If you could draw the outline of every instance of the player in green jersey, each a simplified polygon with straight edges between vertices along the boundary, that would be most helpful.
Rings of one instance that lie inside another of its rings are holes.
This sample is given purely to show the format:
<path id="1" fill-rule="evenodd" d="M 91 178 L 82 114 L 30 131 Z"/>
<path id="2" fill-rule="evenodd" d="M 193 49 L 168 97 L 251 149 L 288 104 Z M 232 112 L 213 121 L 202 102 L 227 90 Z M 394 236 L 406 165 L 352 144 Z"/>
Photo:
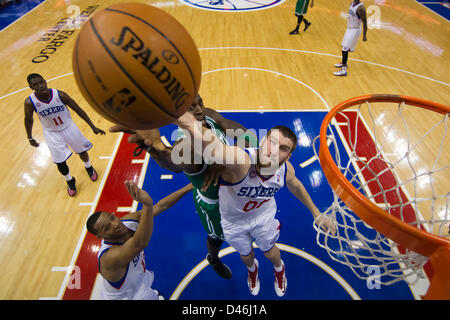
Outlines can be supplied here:
<path id="1" fill-rule="evenodd" d="M 296 28 L 292 31 L 290 32 L 291 36 L 299 33 L 299 28 L 302 21 L 304 21 L 305 27 L 304 26 L 304 31 L 305 31 L 310 27 L 311 23 L 310 21 L 306 20 L 307 19 L 303 17 L 307 12 L 309 4 L 312 8 L 314 5 L 314 0 L 297 0 L 295 11 L 295 15 L 297 18 L 297 23 Z"/>
<path id="2" fill-rule="evenodd" d="M 152 157 L 161 167 L 174 172 L 183 172 L 193 185 L 193 195 L 196 211 L 207 234 L 206 246 L 208 251 L 207 260 L 219 276 L 227 279 L 231 278 L 232 274 L 228 266 L 222 263 L 218 255 L 224 241 L 224 237 L 220 221 L 220 216 L 218 200 L 218 194 L 219 186 L 217 182 L 221 166 L 217 164 L 207 164 L 201 159 L 195 158 L 193 149 L 183 130 L 178 129 L 173 137 L 175 142 L 171 148 L 162 143 L 158 129 L 138 131 L 126 129 L 120 126 L 113 126 L 110 131 L 115 132 L 122 131 L 132 134 L 127 141 L 131 143 L 143 144 Z M 226 130 L 233 134 L 229 137 L 235 140 L 245 139 L 245 146 L 257 146 L 257 137 L 240 124 L 232 120 L 225 118 L 215 110 L 204 107 L 202 99 L 198 94 L 189 110 L 204 127 L 210 129 L 222 142 L 227 143 Z M 188 157 L 187 161 L 174 163 L 172 156 L 172 151 L 176 151 L 179 158 Z M 188 150 L 188 155 L 183 153 Z"/>

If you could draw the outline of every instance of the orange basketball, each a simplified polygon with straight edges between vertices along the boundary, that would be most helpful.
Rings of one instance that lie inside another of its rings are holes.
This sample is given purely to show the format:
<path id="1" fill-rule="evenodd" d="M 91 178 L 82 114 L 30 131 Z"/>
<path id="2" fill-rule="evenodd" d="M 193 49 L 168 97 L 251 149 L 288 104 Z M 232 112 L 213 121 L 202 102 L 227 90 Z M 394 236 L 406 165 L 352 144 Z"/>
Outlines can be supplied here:
<path id="1" fill-rule="evenodd" d="M 95 110 L 106 119 L 133 129 L 147 129 L 158 128 L 173 122 L 191 106 L 200 86 L 201 74 L 201 62 L 198 50 L 192 38 L 185 28 L 173 17 L 162 10 L 152 6 L 140 3 L 119 3 L 106 8 L 96 14 L 81 27 L 73 52 L 73 68 L 76 81 L 84 97 Z"/>

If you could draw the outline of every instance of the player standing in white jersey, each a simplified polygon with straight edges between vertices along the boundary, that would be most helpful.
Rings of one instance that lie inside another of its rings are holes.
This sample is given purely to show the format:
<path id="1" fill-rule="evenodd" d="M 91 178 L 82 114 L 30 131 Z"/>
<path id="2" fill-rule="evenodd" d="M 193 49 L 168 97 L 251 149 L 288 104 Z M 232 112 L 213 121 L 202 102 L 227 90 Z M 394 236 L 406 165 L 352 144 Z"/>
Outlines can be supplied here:
<path id="1" fill-rule="evenodd" d="M 347 29 L 344 35 L 342 42 L 342 62 L 334 65 L 337 68 L 341 68 L 341 70 L 333 73 L 334 75 L 339 76 L 347 76 L 347 67 L 348 53 L 349 51 L 353 52 L 355 48 L 362 31 L 363 31 L 363 37 L 363 41 L 367 41 L 367 23 L 366 12 L 365 8 L 363 4 L 360 0 L 354 0 L 350 5 L 348 16 L 348 20 Z M 363 30 L 361 28 L 361 22 L 363 26 Z"/>
<path id="2" fill-rule="evenodd" d="M 89 156 L 87 152 L 92 147 L 92 143 L 85 138 L 73 121 L 68 107 L 74 110 L 92 129 L 95 134 L 105 134 L 105 132 L 94 125 L 88 116 L 69 95 L 62 91 L 54 89 L 49 89 L 45 80 L 41 75 L 33 73 L 26 77 L 30 87 L 35 92 L 26 98 L 24 105 L 25 111 L 25 126 L 28 139 L 31 146 L 38 147 L 39 143 L 32 137 L 33 117 L 33 112 L 37 113 L 43 127 L 43 133 L 53 160 L 56 164 L 60 173 L 64 176 L 67 182 L 67 189 L 69 196 L 76 196 L 75 177 L 71 177 L 66 161 L 73 153 L 68 146 L 76 153 L 78 154 L 85 165 L 86 170 L 92 181 L 96 181 L 98 177 L 97 173 L 90 163 Z"/>
<path id="3" fill-rule="evenodd" d="M 120 219 L 112 214 L 102 211 L 96 212 L 89 217 L 86 223 L 87 230 L 94 235 L 102 239 L 101 246 L 98 252 L 98 268 L 103 280 L 100 289 L 100 298 L 104 300 L 154 300 L 163 299 L 156 290 L 151 288 L 154 278 L 153 272 L 146 269 L 144 250 L 148 245 L 153 231 L 153 218 L 172 206 L 194 187 L 191 183 L 164 198 L 154 205 L 152 198 L 132 181 L 124 181 L 128 191 L 134 200 L 143 204 L 142 210 L 127 215 Z"/>
<path id="4" fill-rule="evenodd" d="M 271 129 L 266 136 L 261 139 L 258 149 L 244 149 L 234 146 L 225 145 L 208 129 L 195 124 L 195 119 L 190 113 L 186 113 L 177 120 L 178 125 L 189 132 L 194 139 L 193 144 L 196 152 L 216 163 L 223 164 L 224 168 L 221 174 L 221 183 L 219 191 L 219 207 L 225 240 L 239 252 L 242 260 L 248 269 L 248 276 L 247 281 L 250 292 L 254 295 L 258 294 L 260 286 L 258 276 L 258 262 L 255 258 L 252 242 L 254 241 L 274 266 L 275 280 L 274 285 L 277 296 L 283 296 L 286 291 L 287 282 L 284 265 L 279 250 L 275 244 L 279 236 L 280 223 L 275 219 L 276 209 L 275 195 L 279 189 L 286 185 L 291 193 L 307 207 L 314 217 L 319 217 L 320 213 L 301 182 L 295 176 L 295 171 L 293 165 L 288 161 L 297 143 L 297 138 L 290 128 L 278 126 Z M 325 217 L 320 216 L 316 221 L 320 227 L 335 233 L 335 225 Z"/>

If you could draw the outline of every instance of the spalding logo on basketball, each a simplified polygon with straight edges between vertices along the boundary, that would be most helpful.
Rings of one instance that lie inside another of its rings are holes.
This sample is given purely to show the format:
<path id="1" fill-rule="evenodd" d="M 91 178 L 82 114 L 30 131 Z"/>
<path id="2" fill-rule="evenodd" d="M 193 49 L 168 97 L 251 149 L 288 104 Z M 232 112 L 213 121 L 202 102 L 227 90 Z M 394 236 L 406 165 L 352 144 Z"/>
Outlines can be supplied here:
<path id="1" fill-rule="evenodd" d="M 77 38 L 73 53 L 73 68 L 76 81 L 84 97 L 96 111 L 106 119 L 133 129 L 147 129 L 158 128 L 173 122 L 191 106 L 200 86 L 201 74 L 201 63 L 198 50 L 191 36 L 177 20 L 162 10 L 149 5 L 138 3 L 119 3 L 106 8 L 96 14 L 83 25 Z"/>
<path id="2" fill-rule="evenodd" d="M 270 8 L 278 5 L 284 2 L 286 0 L 259 0 L 257 1 L 239 0 L 181 0 L 182 2 L 187 4 L 187 5 L 202 9 L 209 10 L 229 12 L 249 11 L 256 10 L 260 10 Z"/>

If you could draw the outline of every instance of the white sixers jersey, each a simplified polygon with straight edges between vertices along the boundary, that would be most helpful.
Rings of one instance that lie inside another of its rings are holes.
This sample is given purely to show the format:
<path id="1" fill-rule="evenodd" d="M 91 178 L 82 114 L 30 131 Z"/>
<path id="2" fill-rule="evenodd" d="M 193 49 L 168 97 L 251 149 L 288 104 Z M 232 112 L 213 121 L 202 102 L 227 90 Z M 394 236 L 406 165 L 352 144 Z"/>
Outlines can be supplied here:
<path id="1" fill-rule="evenodd" d="M 263 215 L 268 216 L 270 215 L 275 216 L 277 208 L 274 196 L 281 188 L 285 186 L 286 172 L 286 163 L 276 170 L 275 174 L 266 178 L 260 175 L 255 168 L 257 149 L 251 148 L 245 150 L 249 155 L 252 162 L 251 168 L 243 180 L 235 184 L 229 184 L 221 179 L 219 191 L 219 208 L 222 221 L 234 223 L 244 223 L 247 221 Z"/>
<path id="2" fill-rule="evenodd" d="M 359 4 L 353 7 L 353 1 L 350 5 L 350 7 L 348 17 L 348 23 L 347 28 L 350 29 L 355 29 L 360 28 L 362 20 L 358 17 L 357 13 L 357 9 L 361 6 L 364 4 L 363 3 L 359 3 Z"/>
<path id="3" fill-rule="evenodd" d="M 60 131 L 68 127 L 73 121 L 70 112 L 68 108 L 61 100 L 58 90 L 54 89 L 50 89 L 51 93 L 50 99 L 46 101 L 39 100 L 34 93 L 29 96 L 35 110 L 38 115 L 44 129 L 50 131 Z"/>
<path id="4" fill-rule="evenodd" d="M 146 300 L 157 299 L 158 295 L 151 287 L 153 280 L 153 273 L 146 269 L 145 264 L 145 258 L 144 251 L 141 251 L 128 265 L 124 277 L 120 280 L 116 282 L 111 282 L 102 277 L 102 285 L 100 291 L 100 297 L 105 300 Z M 112 247 L 119 244 L 110 243 L 103 240 L 98 254 L 98 267 L 100 271 L 100 257 Z M 131 230 L 136 231 L 138 224 L 138 220 L 122 220 L 125 226 Z"/>

